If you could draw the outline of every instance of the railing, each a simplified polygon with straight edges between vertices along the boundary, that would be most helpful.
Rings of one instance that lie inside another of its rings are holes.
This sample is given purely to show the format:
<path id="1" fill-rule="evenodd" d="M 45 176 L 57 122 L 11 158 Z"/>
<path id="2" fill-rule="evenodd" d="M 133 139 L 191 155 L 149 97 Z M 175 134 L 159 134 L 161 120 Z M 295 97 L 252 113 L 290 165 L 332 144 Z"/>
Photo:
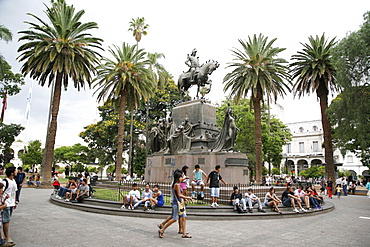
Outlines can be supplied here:
<path id="1" fill-rule="evenodd" d="M 225 185 L 221 183 L 220 186 L 220 196 L 218 200 L 219 204 L 230 205 L 230 197 L 233 192 L 233 187 L 236 186 L 238 187 L 240 193 L 245 194 L 249 188 L 253 189 L 253 193 L 257 196 L 263 201 L 266 194 L 272 186 L 274 187 L 276 195 L 280 197 L 286 188 L 286 184 L 273 184 L 268 186 L 264 186 L 243 184 L 231 184 Z M 132 184 L 135 183 L 137 184 L 137 189 L 141 192 L 143 191 L 147 182 L 122 182 L 124 183 L 111 182 L 112 185 L 104 186 L 109 189 L 116 190 L 114 198 L 118 201 L 122 201 L 124 196 L 132 189 Z M 171 203 L 171 183 L 160 183 L 150 182 L 149 185 L 151 189 L 157 184 L 164 195 L 166 205 Z M 204 192 L 204 199 L 202 200 L 194 199 L 194 204 L 205 205 L 209 205 L 211 201 L 209 187 L 205 185 Z M 301 183 L 297 183 L 292 186 L 295 188 L 301 185 L 304 187 L 312 185 L 309 183 L 303 182 Z M 192 195 L 191 185 L 188 189 L 188 196 Z M 200 186 L 196 186 L 195 189 L 198 193 L 200 190 Z"/>

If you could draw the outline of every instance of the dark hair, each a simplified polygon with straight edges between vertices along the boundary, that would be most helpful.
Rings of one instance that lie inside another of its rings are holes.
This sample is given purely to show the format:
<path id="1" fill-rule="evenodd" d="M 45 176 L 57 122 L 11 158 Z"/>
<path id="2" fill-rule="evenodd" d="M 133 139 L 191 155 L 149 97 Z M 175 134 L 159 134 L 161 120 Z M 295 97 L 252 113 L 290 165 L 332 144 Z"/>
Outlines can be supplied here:
<path id="1" fill-rule="evenodd" d="M 179 179 L 181 177 L 182 177 L 183 172 L 181 170 L 177 169 L 176 169 L 173 175 L 173 179 L 172 188 L 173 188 L 175 184 Z"/>
<path id="2" fill-rule="evenodd" d="M 13 167 L 9 167 L 5 169 L 7 170 L 5 172 L 7 177 L 10 177 L 13 172 L 14 175 L 15 171 L 15 167 L 11 166 Z"/>
<path id="3" fill-rule="evenodd" d="M 216 170 L 220 169 L 220 165 L 216 165 L 215 167 L 215 171 Z"/>
<path id="4" fill-rule="evenodd" d="M 132 186 L 133 187 L 137 187 L 137 183 L 133 183 Z"/>
<path id="5" fill-rule="evenodd" d="M 291 186 L 287 186 L 286 192 L 287 191 L 289 191 L 292 187 Z"/>
<path id="6" fill-rule="evenodd" d="M 200 168 L 200 167 L 197 163 L 197 165 L 195 165 L 195 170 L 196 168 Z"/>
<path id="7" fill-rule="evenodd" d="M 150 185 L 151 184 L 147 183 L 144 185 L 147 186 L 147 185 L 150 186 Z"/>
<path id="8" fill-rule="evenodd" d="M 185 164 L 182 168 L 182 172 L 186 175 L 188 175 L 186 173 L 186 169 L 190 168 L 186 165 Z"/>
<path id="9" fill-rule="evenodd" d="M 0 183 L 0 189 L 3 189 L 4 188 L 4 184 L 2 183 Z"/>
<path id="10" fill-rule="evenodd" d="M 299 187 L 302 191 L 304 189 L 303 186 L 299 186 Z"/>
<path id="11" fill-rule="evenodd" d="M 159 185 L 157 184 L 156 184 L 153 186 L 159 189 Z"/>
<path id="12" fill-rule="evenodd" d="M 234 186 L 233 189 L 234 190 L 238 189 L 238 187 L 236 186 Z"/>
<path id="13" fill-rule="evenodd" d="M 86 183 L 87 183 L 87 179 L 83 179 L 82 181 Z"/>
<path id="14" fill-rule="evenodd" d="M 252 191 L 253 193 L 253 189 L 251 188 L 250 188 L 246 191 Z"/>
<path id="15" fill-rule="evenodd" d="M 273 190 L 275 191 L 274 187 L 271 187 L 269 190 L 270 194 Z"/>
<path id="16" fill-rule="evenodd" d="M 22 172 L 23 170 L 23 168 L 21 167 L 16 168 Z"/>

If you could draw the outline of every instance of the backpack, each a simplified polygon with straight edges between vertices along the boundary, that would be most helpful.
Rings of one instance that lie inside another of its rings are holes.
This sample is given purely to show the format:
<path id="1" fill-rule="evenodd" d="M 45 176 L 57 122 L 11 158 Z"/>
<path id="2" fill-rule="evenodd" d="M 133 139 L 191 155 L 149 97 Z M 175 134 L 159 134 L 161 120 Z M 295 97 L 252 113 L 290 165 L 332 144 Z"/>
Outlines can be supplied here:
<path id="1" fill-rule="evenodd" d="M 6 177 L 3 181 L 5 181 L 5 185 L 3 191 L 5 192 L 9 186 L 9 183 Z"/>

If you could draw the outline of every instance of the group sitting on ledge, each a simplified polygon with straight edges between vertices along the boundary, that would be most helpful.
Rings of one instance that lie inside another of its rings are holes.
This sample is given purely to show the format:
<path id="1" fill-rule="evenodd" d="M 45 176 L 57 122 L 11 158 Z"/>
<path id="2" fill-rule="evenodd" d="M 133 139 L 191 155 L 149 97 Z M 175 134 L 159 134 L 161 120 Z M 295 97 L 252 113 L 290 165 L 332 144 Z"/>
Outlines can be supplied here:
<path id="1" fill-rule="evenodd" d="M 136 209 L 139 205 L 143 204 L 144 208 L 144 211 L 150 210 L 154 210 L 156 206 L 160 207 L 164 205 L 164 197 L 163 193 L 159 190 L 159 185 L 154 185 L 154 187 L 151 191 L 149 183 L 145 185 L 145 189 L 142 194 L 142 197 L 140 197 L 140 192 L 137 188 L 137 183 L 133 183 L 132 185 L 132 189 L 129 193 L 129 194 L 124 196 L 123 200 L 123 204 L 120 209 L 124 209 L 126 208 L 126 204 L 129 204 L 128 209 L 132 210 Z"/>

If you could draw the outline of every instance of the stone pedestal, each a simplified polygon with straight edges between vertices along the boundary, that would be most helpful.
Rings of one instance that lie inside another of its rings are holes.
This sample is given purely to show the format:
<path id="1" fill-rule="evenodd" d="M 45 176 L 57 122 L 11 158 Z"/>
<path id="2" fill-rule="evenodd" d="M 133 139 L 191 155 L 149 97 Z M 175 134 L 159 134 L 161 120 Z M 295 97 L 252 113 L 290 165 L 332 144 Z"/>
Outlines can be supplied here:
<path id="1" fill-rule="evenodd" d="M 171 182 L 173 173 L 176 168 L 180 169 L 186 164 L 189 168 L 188 176 L 191 178 L 192 172 L 196 164 L 199 164 L 202 170 L 208 175 L 215 168 L 216 164 L 221 166 L 221 170 L 220 174 L 227 183 L 241 183 L 246 184 L 249 182 L 248 165 L 246 154 L 240 153 L 216 152 L 202 152 L 204 153 L 191 152 L 187 153 L 177 154 L 156 154 L 148 156 L 147 161 L 147 166 L 145 172 L 145 180 L 149 182 Z"/>
<path id="2" fill-rule="evenodd" d="M 157 152 L 147 157 L 147 166 L 145 170 L 145 180 L 149 182 L 171 182 L 173 173 L 176 168 L 180 169 L 186 164 L 189 168 L 189 176 L 190 178 L 195 165 L 199 164 L 202 170 L 208 175 L 217 165 L 221 165 L 221 175 L 227 183 L 248 183 L 248 164 L 246 155 L 242 153 L 224 152 L 210 152 L 211 148 L 215 142 L 215 138 L 209 137 L 219 133 L 219 129 L 216 123 L 216 108 L 210 102 L 203 99 L 200 99 L 181 103 L 174 107 L 172 113 L 173 122 L 178 126 L 184 122 L 187 117 L 192 125 L 198 124 L 194 128 L 194 136 L 191 137 L 191 145 L 190 150 L 179 152 L 175 154 L 169 154 L 161 152 Z"/>
<path id="3" fill-rule="evenodd" d="M 172 112 L 172 116 L 174 123 L 178 126 L 183 123 L 186 118 L 188 118 L 191 124 L 199 124 L 194 127 L 194 134 L 195 134 L 192 138 L 191 150 L 201 152 L 210 150 L 216 139 L 207 138 L 206 131 L 211 135 L 214 134 L 218 134 L 218 127 L 216 123 L 216 108 L 210 102 L 203 99 L 199 99 L 197 100 L 189 101 L 181 103 L 174 107 Z"/>

